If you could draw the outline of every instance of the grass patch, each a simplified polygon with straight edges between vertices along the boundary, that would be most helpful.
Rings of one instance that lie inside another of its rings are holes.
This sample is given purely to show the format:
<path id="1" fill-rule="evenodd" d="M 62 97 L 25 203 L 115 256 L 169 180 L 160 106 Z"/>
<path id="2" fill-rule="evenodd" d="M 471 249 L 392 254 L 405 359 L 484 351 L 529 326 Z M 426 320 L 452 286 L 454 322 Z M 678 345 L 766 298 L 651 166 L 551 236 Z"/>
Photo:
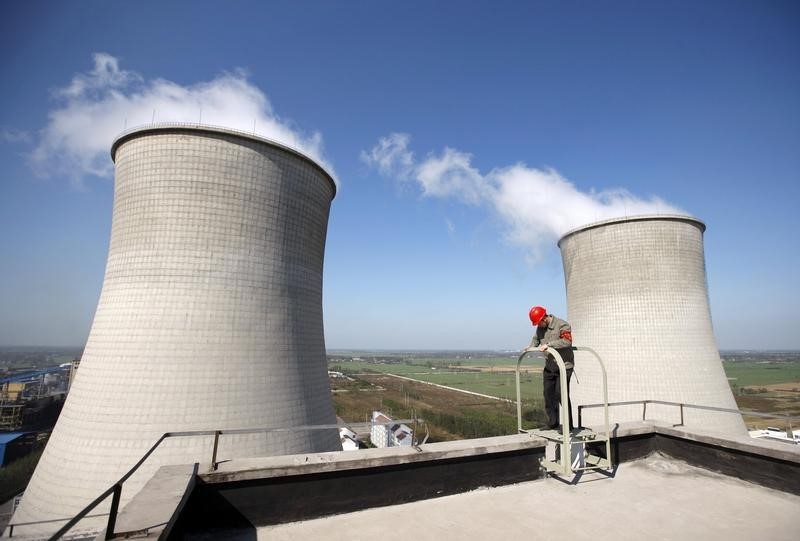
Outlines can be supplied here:
<path id="1" fill-rule="evenodd" d="M 743 387 L 794 382 L 800 381 L 800 362 L 796 361 L 788 362 L 724 362 L 723 367 L 732 387 Z"/>

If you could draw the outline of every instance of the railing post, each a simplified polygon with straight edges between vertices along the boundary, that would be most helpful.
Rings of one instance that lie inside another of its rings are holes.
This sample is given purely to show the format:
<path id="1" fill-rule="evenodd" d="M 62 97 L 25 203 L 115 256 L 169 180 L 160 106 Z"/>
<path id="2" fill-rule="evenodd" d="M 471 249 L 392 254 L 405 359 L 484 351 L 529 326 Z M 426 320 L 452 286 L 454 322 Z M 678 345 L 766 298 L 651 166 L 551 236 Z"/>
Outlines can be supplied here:
<path id="1" fill-rule="evenodd" d="M 582 427 L 582 413 L 583 405 L 578 405 L 577 410 L 577 427 Z"/>
<path id="2" fill-rule="evenodd" d="M 219 437 L 221 432 L 220 430 L 216 430 L 214 434 L 214 441 L 212 454 L 211 467 L 212 471 L 216 471 L 217 467 L 217 457 Z"/>
<path id="3" fill-rule="evenodd" d="M 526 354 L 528 352 L 524 350 L 519 357 L 517 362 L 515 374 L 516 388 L 516 398 L 518 429 L 518 433 L 522 433 L 522 409 L 521 404 L 522 398 L 521 398 L 520 375 L 520 366 L 523 358 Z"/>
<path id="4" fill-rule="evenodd" d="M 643 408 L 642 421 L 645 421 L 646 419 L 647 400 L 644 400 L 643 403 Z"/>
<path id="5" fill-rule="evenodd" d="M 121 495 L 122 485 L 118 483 L 114 487 L 111 506 L 109 514 L 105 536 L 106 541 L 114 538 L 114 531 Z"/>
<path id="6" fill-rule="evenodd" d="M 14 536 L 13 535 L 14 525 L 13 524 L 9 525 L 9 538 Z"/>
<path id="7" fill-rule="evenodd" d="M 680 405 L 680 426 L 684 426 L 684 405 L 682 402 Z"/>

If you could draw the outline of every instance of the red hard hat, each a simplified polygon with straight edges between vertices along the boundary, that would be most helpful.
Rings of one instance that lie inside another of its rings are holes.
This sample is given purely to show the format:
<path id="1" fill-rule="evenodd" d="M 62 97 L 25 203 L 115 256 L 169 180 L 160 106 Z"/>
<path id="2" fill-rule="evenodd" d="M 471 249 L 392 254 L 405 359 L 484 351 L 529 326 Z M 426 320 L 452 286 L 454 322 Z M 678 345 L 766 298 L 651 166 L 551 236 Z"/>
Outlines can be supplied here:
<path id="1" fill-rule="evenodd" d="M 539 322 L 545 317 L 547 313 L 545 308 L 540 306 L 535 306 L 529 311 L 529 316 L 533 326 L 538 326 Z"/>

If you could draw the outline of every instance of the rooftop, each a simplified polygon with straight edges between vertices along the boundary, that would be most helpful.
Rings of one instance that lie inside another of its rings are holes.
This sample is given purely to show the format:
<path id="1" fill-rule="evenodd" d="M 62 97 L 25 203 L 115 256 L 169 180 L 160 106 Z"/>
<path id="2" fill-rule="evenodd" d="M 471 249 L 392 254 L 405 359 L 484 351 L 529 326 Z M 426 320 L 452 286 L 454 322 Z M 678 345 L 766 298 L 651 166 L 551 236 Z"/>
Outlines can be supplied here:
<path id="1" fill-rule="evenodd" d="M 700 539 L 796 539 L 795 521 L 800 511 L 800 446 L 725 436 L 651 420 L 614 426 L 611 450 L 615 465 L 611 471 L 591 471 L 568 478 L 548 476 L 539 466 L 539 460 L 554 451 L 553 445 L 532 434 L 428 444 L 413 448 L 368 449 L 357 453 L 329 453 L 237 460 L 220 463 L 216 470 L 200 467 L 199 484 L 182 513 L 186 538 L 281 539 L 398 539 L 441 540 L 444 536 L 456 539 L 528 539 L 532 538 L 609 539 L 683 539 L 688 533 Z M 588 443 L 594 452 L 603 452 L 604 445 Z"/>
<path id="2" fill-rule="evenodd" d="M 291 523 L 257 528 L 257 538 L 273 541 L 307 539 L 345 540 L 362 539 L 437 541 L 444 539 L 615 539 L 684 539 L 687 535 L 704 540 L 763 539 L 775 540 L 797 540 L 796 521 L 800 507 L 800 497 L 699 468 L 658 453 L 619 466 L 613 478 L 597 473 L 586 474 L 574 485 L 552 478 L 500 487 L 478 489 L 462 494 Z"/>
<path id="3" fill-rule="evenodd" d="M 133 539 L 370 539 L 397 540 L 486 539 L 684 539 L 688 534 L 699 539 L 796 539 L 796 518 L 800 509 L 800 445 L 742 437 L 732 437 L 651 420 L 613 425 L 611 443 L 612 469 L 549 477 L 539 463 L 554 452 L 553 444 L 531 433 L 403 447 L 227 460 L 217 455 L 216 462 L 162 467 L 116 517 L 115 535 Z M 585 446 L 593 453 L 605 453 L 605 442 L 588 441 Z M 26 539 L 26 526 L 19 525 L 13 536 Z M 74 533 L 91 531 L 88 524 L 77 524 Z"/>

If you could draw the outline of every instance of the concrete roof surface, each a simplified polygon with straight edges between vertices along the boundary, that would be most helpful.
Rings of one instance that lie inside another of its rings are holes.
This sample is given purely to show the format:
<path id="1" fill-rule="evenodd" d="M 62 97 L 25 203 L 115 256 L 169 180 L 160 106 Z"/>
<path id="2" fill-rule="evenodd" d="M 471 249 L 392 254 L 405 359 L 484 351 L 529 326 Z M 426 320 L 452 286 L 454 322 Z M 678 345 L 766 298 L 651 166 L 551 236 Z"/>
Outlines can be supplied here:
<path id="1" fill-rule="evenodd" d="M 688 538 L 710 540 L 768 539 L 772 541 L 797 539 L 796 518 L 800 512 L 800 497 L 695 467 L 657 453 L 646 458 L 621 464 L 613 479 L 598 473 L 587 473 L 572 484 L 553 478 L 502 487 L 481 489 L 462 494 L 294 523 L 258 528 L 257 538 L 272 541 L 304 539 L 343 540 L 390 540 L 441 541 L 445 539 L 545 539 L 684 540 Z"/>

